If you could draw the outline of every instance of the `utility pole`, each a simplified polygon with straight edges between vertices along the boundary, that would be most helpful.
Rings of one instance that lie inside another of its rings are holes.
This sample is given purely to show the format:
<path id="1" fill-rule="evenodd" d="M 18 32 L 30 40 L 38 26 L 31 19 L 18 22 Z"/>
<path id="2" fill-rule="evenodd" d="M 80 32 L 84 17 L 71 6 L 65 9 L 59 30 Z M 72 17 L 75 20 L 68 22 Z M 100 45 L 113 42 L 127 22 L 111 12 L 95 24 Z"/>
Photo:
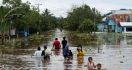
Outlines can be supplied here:
<path id="1" fill-rule="evenodd" d="M 95 17 L 95 13 L 96 15 L 95 11 L 95 7 L 93 8 L 94 12 L 94 19 L 93 17 L 94 21 L 93 19 L 94 23 L 94 34 L 95 32 L 96 28 L 95 30 L 96 25 L 95 22 L 96 24 Z"/>
<path id="2" fill-rule="evenodd" d="M 40 7 L 39 9 L 40 5 L 43 5 L 40 3 L 38 3 L 34 5 L 37 5 L 38 13 L 40 13 Z M 39 18 L 39 22 L 37 23 L 40 23 L 40 15 Z M 39 27 L 39 33 L 41 31 Z M 40 28 L 40 25 L 39 26 Z"/>
<path id="3" fill-rule="evenodd" d="M 38 3 L 34 5 L 37 5 L 38 12 L 40 12 L 40 8 L 39 10 L 40 5 L 43 5 L 40 3 Z"/>

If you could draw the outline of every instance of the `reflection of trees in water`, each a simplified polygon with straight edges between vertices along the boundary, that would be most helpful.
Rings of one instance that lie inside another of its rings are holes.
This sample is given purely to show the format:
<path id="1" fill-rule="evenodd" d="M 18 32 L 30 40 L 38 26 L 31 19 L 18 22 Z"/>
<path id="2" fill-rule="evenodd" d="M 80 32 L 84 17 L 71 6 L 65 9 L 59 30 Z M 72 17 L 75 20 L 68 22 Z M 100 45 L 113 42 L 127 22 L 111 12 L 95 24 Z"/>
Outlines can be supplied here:
<path id="1" fill-rule="evenodd" d="M 98 40 L 97 36 L 93 34 L 92 36 L 92 34 L 78 33 L 71 33 L 73 32 L 67 34 L 68 37 L 68 40 L 70 43 L 71 44 L 74 46 L 77 46 L 78 44 L 87 45 L 92 45 L 90 44 L 95 45 L 96 45 L 98 41 Z"/>
<path id="2" fill-rule="evenodd" d="M 82 45 L 86 46 L 90 45 L 88 46 L 101 46 L 101 44 L 114 45 L 121 45 L 121 41 L 124 41 L 124 38 L 122 34 L 120 33 L 98 33 L 94 35 L 87 34 L 85 33 L 81 33 L 69 32 L 68 34 L 67 32 L 68 41 L 69 41 L 71 45 L 76 46 L 79 44 L 83 44 Z"/>
<path id="3" fill-rule="evenodd" d="M 26 67 L 30 65 L 30 62 L 28 61 L 24 61 L 20 58 L 24 58 L 24 60 L 27 58 L 23 57 L 23 55 L 27 55 L 32 53 L 35 51 L 33 50 L 27 50 L 14 48 L 7 49 L 9 48 L 2 48 L 1 46 L 0 51 L 1 52 L 0 59 L 0 65 L 6 65 L 6 67 L 13 68 L 15 68 Z M 11 70 L 13 70 L 12 68 Z"/>
<path id="4" fill-rule="evenodd" d="M 1 55 L 7 55 L 5 54 L 12 55 L 10 54 L 15 55 L 22 55 L 31 54 L 35 51 L 33 50 L 29 50 L 27 49 L 28 50 L 24 49 L 10 48 L 12 49 L 4 48 L 0 48 L 0 51 Z"/>
<path id="5" fill-rule="evenodd" d="M 25 49 L 23 48 L 28 49 L 38 46 L 43 43 L 48 43 L 48 41 L 53 37 L 51 37 L 53 33 L 53 31 L 49 30 L 51 31 L 44 32 L 40 34 L 34 34 L 29 36 L 25 38 L 26 37 L 13 38 L 10 40 L 6 41 L 4 45 L 0 45 L 0 49 L 3 49 L 3 46 L 5 49 L 6 47 L 5 52 L 6 50 L 7 49 L 7 50 L 10 49 L 14 49 L 12 48 L 21 49 Z M 28 46 L 25 45 L 28 44 Z M 28 42 L 28 43 L 27 44 L 27 42 Z"/>
<path id="6" fill-rule="evenodd" d="M 5 69 L 8 64 L 8 67 L 12 68 L 16 68 L 28 66 L 28 62 L 27 61 L 23 61 L 19 58 L 16 58 L 19 56 L 9 55 L 5 55 L 1 57 L 0 55 L 0 65 L 7 65 L 5 67 Z"/>
<path id="7" fill-rule="evenodd" d="M 36 46 L 35 47 L 43 43 L 48 43 L 48 42 L 52 37 L 53 31 L 49 30 L 51 31 L 44 32 L 38 35 L 33 35 L 28 38 L 29 39 L 29 43 L 32 47 Z"/>
<path id="8" fill-rule="evenodd" d="M 104 40 L 104 42 L 108 45 L 120 45 L 120 43 L 122 39 L 122 35 L 117 33 L 106 33 L 108 34 L 103 34 L 99 36 Z"/>

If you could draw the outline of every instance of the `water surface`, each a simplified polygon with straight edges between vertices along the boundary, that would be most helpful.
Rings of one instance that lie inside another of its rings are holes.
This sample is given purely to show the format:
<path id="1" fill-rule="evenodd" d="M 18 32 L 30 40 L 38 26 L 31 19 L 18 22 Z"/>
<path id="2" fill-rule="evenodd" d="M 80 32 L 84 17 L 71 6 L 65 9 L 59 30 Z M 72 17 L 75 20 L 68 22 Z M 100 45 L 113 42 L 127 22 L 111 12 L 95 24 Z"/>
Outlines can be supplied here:
<path id="1" fill-rule="evenodd" d="M 26 48 L 24 49 L 19 48 L 11 50 L 12 49 L 6 49 L 2 50 L 2 48 L 0 51 L 8 51 L 6 52 L 1 52 L 0 61 L 0 66 L 4 65 L 4 68 L 7 70 L 45 70 L 67 70 L 65 69 L 72 70 L 87 70 L 87 67 L 84 65 L 87 65 L 87 61 L 88 57 L 93 57 L 95 64 L 100 63 L 102 64 L 102 68 L 108 70 L 132 70 L 132 65 L 131 67 L 132 59 L 131 61 L 132 55 L 132 46 L 127 44 L 128 41 L 131 41 L 131 38 L 121 34 L 109 33 L 111 34 L 105 33 L 98 33 L 94 36 L 94 39 L 90 39 L 91 41 L 88 40 L 84 35 L 80 35 L 76 36 L 78 34 L 72 34 L 66 31 L 62 31 L 62 32 L 58 29 L 56 29 L 46 40 L 47 41 L 41 44 L 40 45 L 43 50 L 43 45 L 48 45 L 48 48 L 51 49 L 52 47 L 52 43 L 54 39 L 54 38 L 58 37 L 61 42 L 62 38 L 62 37 L 66 36 L 68 40 L 68 44 L 70 47 L 70 48 L 74 54 L 74 58 L 68 63 L 64 63 L 64 59 L 62 54 L 62 50 L 54 51 L 52 51 L 51 59 L 46 61 L 40 59 L 36 59 L 33 55 L 37 47 L 31 47 L 27 49 Z M 83 64 L 78 64 L 77 58 L 76 55 L 76 45 L 79 45 L 77 44 L 82 44 L 85 51 L 84 62 Z M 77 37 L 80 36 L 81 38 Z"/>

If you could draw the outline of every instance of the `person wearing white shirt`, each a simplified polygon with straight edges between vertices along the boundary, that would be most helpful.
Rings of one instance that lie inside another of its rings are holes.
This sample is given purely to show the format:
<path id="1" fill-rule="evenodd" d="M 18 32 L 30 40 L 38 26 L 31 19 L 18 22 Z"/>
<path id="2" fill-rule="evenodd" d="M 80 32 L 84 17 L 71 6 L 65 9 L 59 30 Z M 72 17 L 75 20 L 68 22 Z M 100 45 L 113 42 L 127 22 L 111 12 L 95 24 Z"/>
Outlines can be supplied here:
<path id="1" fill-rule="evenodd" d="M 36 59 L 35 63 L 36 63 L 37 66 L 40 66 L 42 62 L 42 55 L 41 57 L 42 52 L 40 47 L 38 47 L 34 54 L 34 55 Z"/>
<path id="2" fill-rule="evenodd" d="M 37 51 L 35 51 L 34 56 L 37 57 L 42 57 L 41 54 L 42 52 L 40 46 L 39 48 L 38 46 Z"/>

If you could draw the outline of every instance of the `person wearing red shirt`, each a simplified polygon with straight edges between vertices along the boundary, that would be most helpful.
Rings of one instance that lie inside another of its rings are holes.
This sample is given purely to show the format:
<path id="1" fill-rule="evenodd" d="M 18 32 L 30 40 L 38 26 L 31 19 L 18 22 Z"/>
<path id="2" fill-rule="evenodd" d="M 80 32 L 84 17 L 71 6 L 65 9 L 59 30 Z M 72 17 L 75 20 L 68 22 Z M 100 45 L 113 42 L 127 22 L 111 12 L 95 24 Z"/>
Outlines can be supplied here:
<path id="1" fill-rule="evenodd" d="M 60 49 L 61 48 L 60 41 L 58 41 L 58 38 L 55 38 L 55 41 L 53 43 L 53 47 L 55 47 L 55 49 Z"/>

